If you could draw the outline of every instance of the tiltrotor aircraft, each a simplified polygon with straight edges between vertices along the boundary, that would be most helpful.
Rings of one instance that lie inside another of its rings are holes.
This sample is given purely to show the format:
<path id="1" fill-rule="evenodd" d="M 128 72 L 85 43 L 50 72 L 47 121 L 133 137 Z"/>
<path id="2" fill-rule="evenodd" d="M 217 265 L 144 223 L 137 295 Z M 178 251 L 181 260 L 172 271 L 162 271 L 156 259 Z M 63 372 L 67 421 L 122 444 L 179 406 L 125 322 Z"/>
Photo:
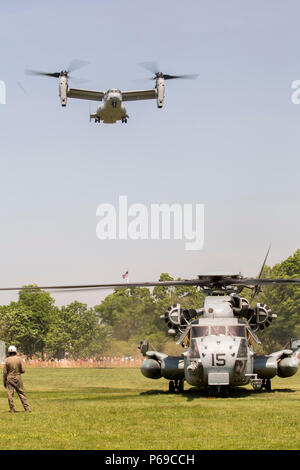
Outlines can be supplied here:
<path id="1" fill-rule="evenodd" d="M 258 303 L 252 308 L 249 301 L 239 295 L 243 288 L 253 289 L 252 299 L 260 290 L 262 285 L 285 285 L 289 284 L 300 285 L 300 279 L 280 279 L 246 278 L 240 275 L 202 275 L 195 279 L 185 280 L 107 284 L 77 285 L 39 287 L 46 290 L 78 290 L 108 288 L 116 288 L 188 286 L 198 286 L 206 295 L 202 309 L 183 309 L 177 304 L 170 307 L 162 316 L 169 328 L 168 334 L 178 338 L 177 344 L 183 345 L 183 353 L 179 356 L 171 356 L 155 351 L 151 351 L 147 341 L 142 341 L 139 347 L 145 359 L 141 366 L 141 372 L 148 378 L 153 379 L 166 378 L 169 382 L 169 391 L 183 391 L 185 381 L 192 386 L 207 387 L 210 395 L 220 394 L 227 396 L 229 387 L 242 386 L 251 383 L 255 391 L 271 389 L 271 379 L 276 376 L 283 378 L 296 374 L 299 364 L 300 340 L 291 340 L 289 348 L 266 355 L 257 355 L 253 348 L 254 343 L 260 343 L 256 332 L 268 326 L 276 316 L 267 305 Z M 23 288 L 1 288 L 0 290 L 19 290 Z"/>
<path id="2" fill-rule="evenodd" d="M 83 66 L 86 62 L 76 60 L 71 63 L 67 70 L 51 73 L 28 70 L 24 72 L 33 75 L 39 75 L 57 78 L 59 79 L 59 94 L 62 106 L 66 107 L 68 98 L 73 98 L 94 101 L 102 101 L 103 103 L 97 109 L 96 113 L 90 113 L 90 122 L 92 119 L 96 123 L 115 123 L 119 121 L 126 124 L 129 117 L 126 108 L 123 103 L 129 101 L 134 101 L 154 99 L 156 100 L 158 108 L 162 108 L 164 103 L 165 91 L 165 80 L 182 78 L 187 79 L 192 79 L 197 77 L 197 75 L 170 75 L 159 72 L 156 64 L 152 63 L 148 63 L 140 64 L 155 74 L 151 79 L 155 81 L 155 88 L 151 89 L 130 91 L 121 91 L 118 89 L 110 89 L 106 91 L 98 91 L 82 89 L 69 88 L 68 81 L 71 72 Z"/>

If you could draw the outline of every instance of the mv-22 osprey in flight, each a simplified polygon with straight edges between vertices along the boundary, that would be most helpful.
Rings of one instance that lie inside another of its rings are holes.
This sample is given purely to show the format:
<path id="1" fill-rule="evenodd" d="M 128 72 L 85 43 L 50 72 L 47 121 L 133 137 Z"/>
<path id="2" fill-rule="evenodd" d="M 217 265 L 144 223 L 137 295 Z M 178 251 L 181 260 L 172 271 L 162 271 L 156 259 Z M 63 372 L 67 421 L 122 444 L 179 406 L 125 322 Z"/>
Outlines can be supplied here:
<path id="1" fill-rule="evenodd" d="M 127 123 L 128 116 L 126 108 L 123 103 L 129 101 L 150 100 L 155 98 L 158 108 L 162 108 L 164 103 L 165 91 L 165 80 L 174 79 L 194 79 L 199 75 L 175 75 L 165 74 L 159 71 L 158 66 L 154 63 L 146 63 L 140 64 L 155 74 L 150 78 L 155 81 L 155 88 L 143 90 L 123 91 L 113 88 L 106 91 L 98 91 L 82 89 L 69 88 L 68 81 L 70 77 L 70 72 L 75 70 L 87 64 L 86 62 L 75 60 L 70 65 L 67 70 L 51 73 L 27 70 L 26 73 L 32 75 L 39 75 L 57 78 L 59 79 L 59 94 L 62 106 L 66 107 L 68 98 L 73 98 L 86 100 L 103 102 L 97 109 L 96 113 L 90 113 L 90 121 L 93 120 L 97 123 L 115 123 L 120 120 L 123 123 Z"/>

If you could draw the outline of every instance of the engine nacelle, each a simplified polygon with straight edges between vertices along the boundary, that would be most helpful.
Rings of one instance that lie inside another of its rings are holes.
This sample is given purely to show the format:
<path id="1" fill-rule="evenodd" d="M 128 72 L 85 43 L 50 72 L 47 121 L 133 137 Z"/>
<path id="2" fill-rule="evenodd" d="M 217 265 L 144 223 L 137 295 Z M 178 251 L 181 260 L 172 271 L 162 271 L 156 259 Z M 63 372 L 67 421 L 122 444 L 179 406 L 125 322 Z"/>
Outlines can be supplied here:
<path id="1" fill-rule="evenodd" d="M 59 94 L 62 106 L 65 107 L 67 103 L 67 99 L 68 83 L 67 77 L 63 75 L 60 75 L 59 80 Z"/>
<path id="2" fill-rule="evenodd" d="M 276 315 L 272 313 L 271 309 L 265 304 L 259 303 L 258 302 L 256 306 L 253 310 L 250 316 L 249 320 L 249 324 L 252 330 L 255 332 L 259 330 L 263 330 L 264 328 L 269 326 L 273 319 L 277 317 Z"/>
<path id="3" fill-rule="evenodd" d="M 269 379 L 273 378 L 277 374 L 278 366 L 276 357 L 271 356 L 259 355 L 254 358 L 254 368 L 253 372 L 258 375 L 259 378 L 264 379 Z"/>
<path id="4" fill-rule="evenodd" d="M 179 332 L 182 333 L 188 325 L 191 319 L 198 315 L 196 309 L 182 309 L 179 304 L 174 304 L 166 310 L 166 312 L 161 316 L 167 324 L 169 328 L 169 334 L 172 336 L 176 336 Z"/>
<path id="5" fill-rule="evenodd" d="M 266 379 L 270 379 L 277 375 L 282 378 L 293 376 L 297 371 L 299 366 L 298 361 L 296 356 L 292 356 L 284 357 L 278 361 L 278 357 L 274 356 L 268 356 L 262 355 L 254 357 L 254 373 L 258 375 L 259 378 Z"/>
<path id="6" fill-rule="evenodd" d="M 157 379 L 161 378 L 161 367 L 158 361 L 149 358 L 144 360 L 140 368 L 142 373 L 145 377 L 153 379 Z"/>
<path id="7" fill-rule="evenodd" d="M 184 378 L 184 360 L 182 356 L 168 356 L 162 360 L 161 367 L 161 376 L 169 380 L 183 380 Z"/>
<path id="8" fill-rule="evenodd" d="M 157 106 L 158 108 L 162 108 L 164 103 L 164 91 L 165 87 L 164 82 L 164 78 L 160 77 L 159 76 L 156 80 L 157 101 Z"/>
<path id="9" fill-rule="evenodd" d="M 277 374 L 278 376 L 283 378 L 293 376 L 297 372 L 299 365 L 298 366 L 298 361 L 296 357 L 290 356 L 291 357 L 286 357 L 279 362 L 278 365 L 278 370 Z"/>

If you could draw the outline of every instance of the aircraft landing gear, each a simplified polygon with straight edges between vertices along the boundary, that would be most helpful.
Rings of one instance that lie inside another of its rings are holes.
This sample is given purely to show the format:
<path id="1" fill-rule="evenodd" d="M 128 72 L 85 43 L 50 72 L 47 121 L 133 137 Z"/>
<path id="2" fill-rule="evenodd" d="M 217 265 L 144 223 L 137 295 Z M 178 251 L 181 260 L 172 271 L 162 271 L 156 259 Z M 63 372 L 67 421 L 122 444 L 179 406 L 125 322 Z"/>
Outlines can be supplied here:
<path id="1" fill-rule="evenodd" d="M 182 392 L 184 391 L 184 380 L 177 380 L 173 381 L 169 381 L 169 393 L 174 393 L 175 391 Z"/>
<path id="2" fill-rule="evenodd" d="M 259 392 L 263 390 L 267 391 L 265 392 L 270 392 L 272 391 L 271 384 L 271 380 L 269 379 L 256 379 L 252 380 L 252 386 L 254 390 L 254 391 Z"/>
<path id="3" fill-rule="evenodd" d="M 177 387 L 177 391 L 179 392 L 183 392 L 184 390 L 184 380 L 180 380 L 178 383 Z"/>
<path id="4" fill-rule="evenodd" d="M 227 398 L 229 397 L 229 386 L 227 385 L 215 386 L 217 385 L 210 385 L 208 389 L 208 397 L 210 398 L 214 398 L 218 397 Z"/>
<path id="5" fill-rule="evenodd" d="M 122 118 L 122 123 L 127 123 L 127 118 L 125 117 L 126 118 Z"/>
<path id="6" fill-rule="evenodd" d="M 264 388 L 266 392 L 270 392 L 272 391 L 271 384 L 271 380 L 269 379 L 265 379 L 263 383 L 263 388 Z"/>
<path id="7" fill-rule="evenodd" d="M 229 386 L 227 385 L 221 387 L 221 393 L 220 391 L 221 397 L 226 398 L 230 397 L 229 396 Z"/>

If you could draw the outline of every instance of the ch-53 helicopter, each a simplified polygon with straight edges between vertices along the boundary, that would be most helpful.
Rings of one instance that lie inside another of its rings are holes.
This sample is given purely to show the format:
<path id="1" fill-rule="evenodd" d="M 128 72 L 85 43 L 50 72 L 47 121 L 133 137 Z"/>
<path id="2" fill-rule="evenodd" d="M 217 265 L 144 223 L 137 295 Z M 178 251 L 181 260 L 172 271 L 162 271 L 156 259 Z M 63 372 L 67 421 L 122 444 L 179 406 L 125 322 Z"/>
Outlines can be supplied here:
<path id="1" fill-rule="evenodd" d="M 84 66 L 87 62 L 75 60 L 70 65 L 67 70 L 63 70 L 59 72 L 50 73 L 31 70 L 26 70 L 25 73 L 32 75 L 38 75 L 57 78 L 59 79 L 59 94 L 62 106 L 66 107 L 68 98 L 72 98 L 86 100 L 104 102 L 97 109 L 96 113 L 90 113 L 90 122 L 92 119 L 96 123 L 115 123 L 119 121 L 126 124 L 129 117 L 123 102 L 155 99 L 157 103 L 157 108 L 162 108 L 164 103 L 165 91 L 165 80 L 176 79 L 194 79 L 199 75 L 171 75 L 160 72 L 158 66 L 154 63 L 146 63 L 140 64 L 154 74 L 150 79 L 155 81 L 155 88 L 143 90 L 123 91 L 113 88 L 106 91 L 99 91 L 73 88 L 69 88 L 68 81 L 70 77 L 70 72 Z"/>
<path id="2" fill-rule="evenodd" d="M 206 294 L 202 309 L 182 309 L 179 304 L 173 305 L 161 316 L 169 327 L 168 333 L 173 337 L 180 337 L 176 343 L 183 346 L 183 353 L 179 356 L 171 356 L 155 351 L 150 351 L 148 341 L 141 341 L 139 348 L 145 359 L 141 366 L 141 371 L 145 377 L 152 379 L 164 378 L 169 380 L 169 392 L 184 391 L 184 381 L 193 386 L 208 388 L 209 394 L 228 396 L 229 387 L 243 386 L 250 383 L 255 391 L 265 390 L 271 392 L 271 379 L 277 376 L 284 378 L 297 374 L 299 363 L 300 340 L 291 340 L 288 348 L 266 355 L 256 355 L 252 344 L 261 342 L 255 333 L 269 326 L 275 316 L 267 305 L 258 303 L 252 308 L 248 300 L 238 295 L 245 287 L 252 290 L 252 300 L 264 285 L 300 285 L 300 279 L 265 279 L 261 277 L 263 267 L 258 278 L 247 278 L 240 275 L 200 275 L 196 279 L 148 282 L 132 282 L 109 284 L 74 285 L 38 287 L 45 290 L 82 290 L 145 287 L 197 286 Z M 0 288 L 0 291 L 7 290 L 36 289 L 36 287 L 27 287 L 23 288 Z"/>

